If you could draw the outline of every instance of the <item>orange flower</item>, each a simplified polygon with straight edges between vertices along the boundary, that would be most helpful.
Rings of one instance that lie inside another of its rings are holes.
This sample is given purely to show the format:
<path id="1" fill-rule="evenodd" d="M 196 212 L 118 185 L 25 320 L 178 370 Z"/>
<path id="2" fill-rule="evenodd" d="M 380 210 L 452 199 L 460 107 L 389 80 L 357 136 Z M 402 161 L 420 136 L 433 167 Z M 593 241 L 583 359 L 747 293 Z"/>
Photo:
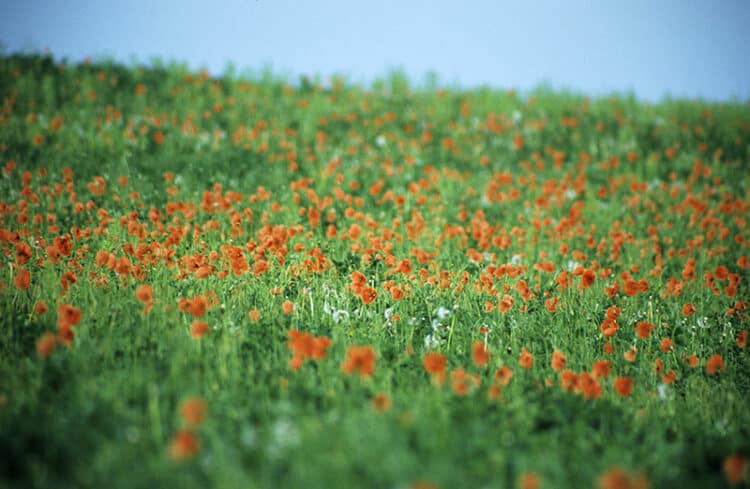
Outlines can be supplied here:
<path id="1" fill-rule="evenodd" d="M 518 489 L 539 489 L 540 485 L 540 479 L 536 474 L 532 473 L 522 473 L 519 477 L 517 483 Z"/>
<path id="2" fill-rule="evenodd" d="M 252 308 L 248 313 L 248 319 L 252 322 L 258 322 L 260 319 L 260 314 L 257 308 Z"/>
<path id="3" fill-rule="evenodd" d="M 58 341 L 63 344 L 67 347 L 71 347 L 74 339 L 75 335 L 73 328 L 70 324 L 60 324 L 58 328 Z"/>
<path id="4" fill-rule="evenodd" d="M 315 360 L 320 360 L 325 358 L 326 354 L 326 350 L 330 347 L 331 343 L 330 339 L 326 337 L 316 337 L 313 342 L 313 347 L 312 349 L 311 358 Z"/>
<path id="5" fill-rule="evenodd" d="M 200 318 L 204 316 L 208 308 L 208 304 L 205 298 L 201 296 L 197 296 L 191 299 L 189 298 L 184 298 L 179 301 L 179 309 L 184 312 L 191 314 L 194 318 Z"/>
<path id="6" fill-rule="evenodd" d="M 200 443 L 196 434 L 190 430 L 180 430 L 174 434 L 169 449 L 169 454 L 172 459 L 178 461 L 187 460 L 196 456 L 200 450 Z"/>
<path id="7" fill-rule="evenodd" d="M 579 393 L 582 394 L 585 399 L 596 399 L 601 397 L 602 391 L 601 386 L 595 377 L 586 372 L 582 372 L 577 378 L 576 387 Z"/>
<path id="8" fill-rule="evenodd" d="M 712 375 L 720 371 L 724 371 L 725 367 L 723 359 L 721 355 L 714 354 L 707 360 L 705 368 L 708 374 Z"/>
<path id="9" fill-rule="evenodd" d="M 673 384 L 676 379 L 676 373 L 671 368 L 666 374 L 662 376 L 662 383 L 670 385 Z"/>
<path id="10" fill-rule="evenodd" d="M 609 318 L 611 317 L 606 317 L 600 326 L 600 329 L 604 337 L 610 337 L 614 336 L 617 332 L 619 328 L 619 326 L 616 320 Z"/>
<path id="11" fill-rule="evenodd" d="M 594 271 L 589 269 L 585 269 L 581 275 L 581 281 L 579 285 L 580 289 L 584 289 L 590 287 L 595 283 L 596 275 Z"/>
<path id="12" fill-rule="evenodd" d="M 362 379 L 371 377 L 374 371 L 376 361 L 376 357 L 373 349 L 369 346 L 351 346 L 347 351 L 347 357 L 345 361 L 342 365 L 342 372 L 349 375 L 357 371 Z"/>
<path id="13" fill-rule="evenodd" d="M 203 423 L 207 414 L 207 404 L 205 400 L 195 397 L 197 398 L 190 398 L 186 400 L 181 404 L 180 411 L 181 416 L 188 426 L 195 427 Z"/>
<path id="14" fill-rule="evenodd" d="M 599 476 L 597 483 L 598 489 L 648 489 L 650 483 L 644 474 L 637 474 L 633 475 L 629 474 L 623 469 L 619 467 L 615 467 L 608 470 Z"/>
<path id="15" fill-rule="evenodd" d="M 78 324 L 81 320 L 82 314 L 80 309 L 76 308 L 69 304 L 60 304 L 57 309 L 58 315 L 58 327 L 69 326 L 74 326 Z"/>
<path id="16" fill-rule="evenodd" d="M 359 295 L 363 303 L 368 304 L 372 303 L 377 297 L 377 291 L 373 288 L 367 287 L 363 287 Z"/>
<path id="17" fill-rule="evenodd" d="M 552 369 L 559 372 L 563 370 L 567 364 L 567 360 L 565 355 L 559 350 L 555 350 L 552 355 L 551 360 L 551 365 Z"/>
<path id="18" fill-rule="evenodd" d="M 153 303 L 153 294 L 151 286 L 147 284 L 144 284 L 136 289 L 136 299 L 144 303 L 144 314 L 149 314 L 151 310 Z"/>
<path id="19" fill-rule="evenodd" d="M 689 316 L 693 315 L 696 311 L 695 307 L 691 303 L 687 303 L 683 306 L 682 310 L 682 314 L 685 316 Z"/>
<path id="20" fill-rule="evenodd" d="M 610 371 L 610 362 L 605 360 L 595 361 L 592 367 L 592 375 L 597 378 L 608 378 Z"/>
<path id="21" fill-rule="evenodd" d="M 288 300 L 285 300 L 282 304 L 282 310 L 283 314 L 288 315 L 292 313 L 294 309 L 294 303 Z"/>
<path id="22" fill-rule="evenodd" d="M 141 302 L 148 303 L 153 300 L 153 294 L 151 286 L 147 284 L 143 284 L 137 288 L 135 293 L 136 299 Z"/>
<path id="23" fill-rule="evenodd" d="M 621 312 L 620 308 L 616 306 L 612 306 L 607 309 L 605 313 L 607 318 L 613 320 L 611 321 L 616 321 L 619 317 Z"/>
<path id="24" fill-rule="evenodd" d="M 202 339 L 204 335 L 208 333 L 210 329 L 209 325 L 205 322 L 201 321 L 194 321 L 191 325 L 191 334 L 193 338 L 198 339 Z"/>
<path id="25" fill-rule="evenodd" d="M 475 341 L 472 346 L 472 355 L 474 363 L 478 366 L 481 367 L 485 366 L 489 361 L 490 357 L 490 353 L 482 341 Z"/>
<path id="26" fill-rule="evenodd" d="M 522 347 L 522 351 L 518 359 L 518 363 L 522 368 L 527 369 L 531 369 L 533 366 L 533 357 L 531 353 L 524 347 Z"/>
<path id="27" fill-rule="evenodd" d="M 634 362 L 636 358 L 637 354 L 637 348 L 633 347 L 631 347 L 628 351 L 623 354 L 624 359 L 630 362 Z"/>
<path id="28" fill-rule="evenodd" d="M 503 366 L 496 371 L 494 375 L 494 380 L 499 384 L 503 386 L 508 385 L 513 377 L 513 373 L 511 369 L 507 366 Z"/>
<path id="29" fill-rule="evenodd" d="M 625 397 L 629 397 L 631 394 L 633 383 L 631 379 L 627 377 L 616 377 L 613 384 L 615 390 L 620 396 Z"/>
<path id="30" fill-rule="evenodd" d="M 734 454 L 725 458 L 723 465 L 723 471 L 729 485 L 734 487 L 740 485 L 743 481 L 747 480 L 748 470 L 748 462 L 746 458 L 739 454 Z"/>
<path id="31" fill-rule="evenodd" d="M 45 314 L 48 310 L 48 306 L 45 302 L 40 300 L 41 301 L 37 301 L 34 307 L 34 314 L 38 316 L 41 315 Z"/>
<path id="32" fill-rule="evenodd" d="M 456 395 L 465 396 L 474 388 L 479 386 L 479 377 L 467 374 L 463 368 L 458 368 L 451 373 L 451 383 L 452 389 Z"/>
<path id="33" fill-rule="evenodd" d="M 691 368 L 696 368 L 698 365 L 700 360 L 699 359 L 696 355 L 691 355 L 687 357 L 686 356 L 685 360 Z"/>
<path id="34" fill-rule="evenodd" d="M 736 337 L 736 343 L 740 349 L 744 349 L 747 345 L 747 337 L 748 335 L 747 330 L 741 330 Z"/>
<path id="35" fill-rule="evenodd" d="M 560 377 L 560 386 L 563 391 L 573 391 L 577 389 L 577 385 L 578 377 L 575 373 L 567 369 L 562 371 Z"/>
<path id="36" fill-rule="evenodd" d="M 645 321 L 640 321 L 636 326 L 636 334 L 639 338 L 644 339 L 648 338 L 655 327 L 656 326 Z"/>
<path id="37" fill-rule="evenodd" d="M 431 376 L 432 380 L 435 385 L 442 386 L 445 380 L 447 359 L 443 355 L 438 352 L 430 352 L 425 355 L 422 362 L 425 369 Z"/>
<path id="38" fill-rule="evenodd" d="M 30 284 L 31 275 L 29 271 L 25 269 L 21 269 L 15 277 L 13 283 L 15 287 L 21 290 L 26 290 L 29 288 Z"/>
<path id="39" fill-rule="evenodd" d="M 52 354 L 56 348 L 57 338 L 54 334 L 50 332 L 46 332 L 37 340 L 36 345 L 37 355 L 41 358 L 45 358 Z"/>
<path id="40" fill-rule="evenodd" d="M 383 413 L 389 410 L 392 404 L 390 397 L 384 393 L 378 393 L 371 399 L 372 407 L 378 412 Z"/>
<path id="41" fill-rule="evenodd" d="M 504 313 L 507 313 L 512 307 L 514 303 L 514 301 L 513 297 L 507 294 L 505 294 L 498 305 L 498 310 Z"/>

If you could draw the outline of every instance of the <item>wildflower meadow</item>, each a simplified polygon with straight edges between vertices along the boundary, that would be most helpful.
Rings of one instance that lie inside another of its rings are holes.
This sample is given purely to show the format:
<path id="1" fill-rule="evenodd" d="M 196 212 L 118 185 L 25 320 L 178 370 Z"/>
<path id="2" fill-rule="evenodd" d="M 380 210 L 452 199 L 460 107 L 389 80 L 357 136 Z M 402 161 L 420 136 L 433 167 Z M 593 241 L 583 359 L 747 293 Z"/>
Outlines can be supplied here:
<path id="1" fill-rule="evenodd" d="M 364 87 L 340 77 L 285 79 L 268 72 L 209 74 L 176 63 L 127 66 L 104 60 L 73 65 L 42 55 L 2 55 L 0 62 L 0 486 L 24 488 L 594 488 L 598 489 L 747 487 L 750 449 L 750 353 L 747 336 L 750 298 L 750 104 L 671 100 L 649 105 L 627 95 L 598 98 L 542 89 L 523 94 L 510 90 L 414 85 L 397 71 Z"/>

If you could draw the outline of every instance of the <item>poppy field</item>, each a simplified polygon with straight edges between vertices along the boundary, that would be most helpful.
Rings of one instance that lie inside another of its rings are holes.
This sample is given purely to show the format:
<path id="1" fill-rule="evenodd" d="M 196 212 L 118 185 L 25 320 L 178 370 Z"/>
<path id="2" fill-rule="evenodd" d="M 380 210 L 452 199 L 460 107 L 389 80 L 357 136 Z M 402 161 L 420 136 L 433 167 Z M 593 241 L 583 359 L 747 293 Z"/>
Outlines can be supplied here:
<path id="1" fill-rule="evenodd" d="M 365 87 L 337 77 L 286 80 L 266 72 L 217 76 L 178 65 L 126 66 L 107 61 L 70 64 L 41 55 L 0 57 L 0 486 L 34 488 L 128 487 L 313 488 L 660 488 L 747 487 L 750 449 L 750 353 L 747 337 L 750 297 L 750 105 L 672 99 L 649 105 L 629 96 L 593 98 L 541 89 L 522 95 L 509 89 L 416 87 L 397 71 Z"/>

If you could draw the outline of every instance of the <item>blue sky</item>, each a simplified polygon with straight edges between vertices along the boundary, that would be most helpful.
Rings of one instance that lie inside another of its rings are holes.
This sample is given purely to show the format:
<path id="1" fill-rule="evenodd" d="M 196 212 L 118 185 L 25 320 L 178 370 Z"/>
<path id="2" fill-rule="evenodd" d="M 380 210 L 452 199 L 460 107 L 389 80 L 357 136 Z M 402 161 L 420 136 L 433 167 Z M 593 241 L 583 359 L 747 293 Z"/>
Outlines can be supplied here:
<path id="1" fill-rule="evenodd" d="M 620 1 L 429 1 L 237 0 L 233 1 L 83 0 L 11 1 L 1 0 L 0 39 L 7 51 L 50 49 L 55 56 L 77 61 L 87 57 L 111 57 L 121 61 L 147 62 L 154 57 L 188 63 L 193 68 L 207 67 L 212 73 L 221 73 L 230 61 L 240 70 L 270 67 L 277 74 L 295 79 L 299 74 L 326 76 L 338 73 L 355 82 L 366 83 L 396 67 L 404 71 L 418 84 L 429 70 L 435 72 L 442 83 L 471 87 L 481 85 L 528 90 L 542 83 L 594 96 L 633 91 L 641 100 L 656 101 L 667 95 L 715 100 L 750 100 L 750 1 L 642 0 Z"/>

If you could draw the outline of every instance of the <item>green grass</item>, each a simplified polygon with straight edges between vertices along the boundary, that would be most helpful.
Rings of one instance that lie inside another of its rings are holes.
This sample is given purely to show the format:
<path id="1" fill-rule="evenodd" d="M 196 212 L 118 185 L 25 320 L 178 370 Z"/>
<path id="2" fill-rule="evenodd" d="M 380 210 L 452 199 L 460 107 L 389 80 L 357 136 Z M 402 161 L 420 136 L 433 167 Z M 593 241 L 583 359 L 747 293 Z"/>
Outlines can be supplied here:
<path id="1" fill-rule="evenodd" d="M 597 99 L 542 89 L 522 96 L 512 91 L 414 88 L 398 72 L 365 88 L 340 80 L 287 82 L 266 73 L 253 79 L 192 73 L 182 66 L 127 67 L 107 62 L 63 66 L 43 56 L 0 57 L 0 150 L 4 167 L 0 185 L 0 485 L 11 487 L 240 487 L 261 488 L 440 487 L 517 487 L 531 473 L 543 488 L 616 487 L 605 479 L 620 467 L 635 487 L 646 478 L 651 487 L 727 487 L 727 457 L 750 455 L 750 354 L 738 339 L 747 330 L 750 181 L 750 105 L 679 100 L 647 105 L 626 96 Z M 593 380 L 601 390 L 564 389 L 549 360 L 556 349 L 566 354 L 568 374 L 593 373 L 595 361 L 610 361 L 610 376 Z M 324 357 L 291 370 L 290 329 L 331 338 Z M 70 304 L 83 313 L 68 347 L 57 338 L 52 354 L 39 349 L 44 333 L 59 337 L 61 304 Z M 371 346 L 377 359 L 372 376 L 345 375 L 341 367 L 353 345 Z M 201 445 L 193 457 L 175 461 L 170 448 L 177 431 L 186 429 Z M 423 366 L 423 357 L 434 350 L 447 358 L 446 383 L 437 386 Z M 193 397 L 206 401 L 206 420 L 193 427 L 181 414 L 181 405 Z M 378 297 L 367 305 L 351 288 L 352 272 L 361 272 Z M 200 320 L 180 308 L 181 299 L 205 296 L 211 306 Z M 465 396 L 455 392 L 452 375 L 459 367 L 478 377 Z M 617 334 L 605 338 L 601 325 L 612 306 L 620 308 Z M 496 399 L 488 395 L 502 365 L 514 372 Z M 486 344 L 491 358 L 486 366 L 473 362 L 474 343 Z M 143 283 L 154 290 L 150 313 L 135 294 Z M 613 386 L 617 376 L 633 379 L 632 393 L 621 397 Z M 201 340 L 191 336 L 192 322 L 206 321 L 211 329 Z M 384 392 L 393 404 L 383 413 L 373 407 L 372 398 Z M 629 280 L 647 282 L 647 291 L 626 295 Z M 722 356 L 724 369 L 712 374 L 707 367 L 713 354 Z M 656 326 L 647 338 L 637 337 L 636 326 L 644 321 Z M 523 347 L 533 354 L 533 368 L 518 365 Z M 514 298 L 509 312 L 496 310 L 504 295 Z M 592 286 L 581 286 L 583 269 L 595 272 Z M 235 273 L 228 245 L 242 251 Z M 253 273 L 257 262 L 267 261 L 268 272 Z M 29 261 L 18 253 L 22 242 L 30 247 Z M 401 300 L 390 295 L 391 285 L 405 291 Z M 65 288 L 60 281 L 71 271 L 75 280 Z M 15 279 L 29 271 L 28 289 Z M 295 304 L 290 315 L 281 310 L 285 300 Z M 683 315 L 684 304 L 694 305 L 695 315 Z M 686 267 L 689 258 L 696 261 L 692 278 Z M 412 271 L 397 271 L 406 258 Z M 41 300 L 49 311 L 34 311 Z M 660 349 L 664 337 L 674 346 Z"/>

